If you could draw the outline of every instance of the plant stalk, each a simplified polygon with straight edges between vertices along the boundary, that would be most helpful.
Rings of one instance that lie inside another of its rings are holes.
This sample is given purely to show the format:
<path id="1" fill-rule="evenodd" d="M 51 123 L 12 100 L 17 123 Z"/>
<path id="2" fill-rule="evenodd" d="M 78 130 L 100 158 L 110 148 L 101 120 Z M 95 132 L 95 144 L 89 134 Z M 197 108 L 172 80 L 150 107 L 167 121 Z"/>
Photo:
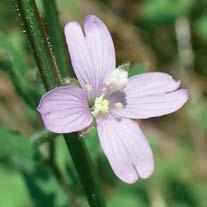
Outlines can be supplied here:
<path id="1" fill-rule="evenodd" d="M 98 177 L 96 171 L 96 169 L 90 157 L 87 149 L 83 139 L 81 138 L 76 139 L 77 134 L 76 133 L 72 133 L 70 134 L 66 134 L 64 135 L 66 143 L 70 153 L 76 169 L 79 175 L 80 180 L 82 184 L 89 203 L 91 207 L 104 207 L 106 206 L 102 192 L 100 186 Z M 77 148 L 73 147 L 75 146 L 80 146 Z"/>
<path id="2" fill-rule="evenodd" d="M 34 54 L 43 82 L 47 91 L 61 84 L 60 76 L 49 44 L 47 38 L 43 25 L 41 20 L 34 0 L 13 0 L 17 11 L 23 22 L 24 27 Z M 79 139 L 79 136 L 76 132 L 71 134 L 64 134 L 64 136 L 67 146 L 80 179 L 84 189 L 90 206 L 93 207 L 106 207 L 97 176 L 90 157 L 85 145 L 82 139 Z"/>
<path id="3" fill-rule="evenodd" d="M 60 75 L 58 71 L 56 63 L 48 42 L 48 39 L 45 32 L 44 28 L 43 23 L 37 10 L 37 8 L 34 0 L 13 0 L 15 7 L 19 17 L 21 17 L 22 25 L 23 23 L 24 28 L 23 32 L 26 33 L 26 34 L 28 38 L 37 64 L 43 81 L 45 86 L 46 90 L 49 90 L 57 86 L 61 83 Z"/>
<path id="4" fill-rule="evenodd" d="M 43 7 L 44 11 L 44 18 L 46 23 L 46 27 L 47 33 L 49 37 L 49 41 L 52 46 L 52 50 L 54 54 L 56 61 L 58 67 L 60 71 L 62 77 L 72 76 L 73 74 L 72 70 L 69 70 L 70 66 L 69 65 L 68 53 L 66 53 L 67 49 L 64 39 L 63 29 L 62 29 L 58 16 L 58 12 L 55 0 L 42 0 Z"/>

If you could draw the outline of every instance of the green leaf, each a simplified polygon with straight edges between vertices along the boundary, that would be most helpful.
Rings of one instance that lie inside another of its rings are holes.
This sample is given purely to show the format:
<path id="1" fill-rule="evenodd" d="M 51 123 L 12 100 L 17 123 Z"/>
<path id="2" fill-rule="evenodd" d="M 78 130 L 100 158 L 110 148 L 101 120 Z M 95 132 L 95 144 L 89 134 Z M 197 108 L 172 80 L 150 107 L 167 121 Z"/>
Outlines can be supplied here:
<path id="1" fill-rule="evenodd" d="M 35 147 L 37 145 L 33 145 L 27 137 L 19 133 L 8 130 L 1 126 L 0 129 L 0 158 L 4 158 L 4 161 L 9 161 L 7 162 L 13 161 L 13 164 L 15 164 L 16 170 L 19 170 L 23 177 L 27 188 L 32 200 L 36 206 L 41 207 L 47 206 L 54 207 L 58 206 L 59 207 L 65 207 L 67 203 L 67 198 L 56 178 L 50 170 L 49 165 L 45 165 L 45 164 L 41 155 Z"/>
<path id="2" fill-rule="evenodd" d="M 149 63 L 145 62 L 147 63 L 136 64 L 132 67 L 129 69 L 128 74 L 129 77 L 139 74 L 144 72 L 148 69 L 149 65 Z"/>

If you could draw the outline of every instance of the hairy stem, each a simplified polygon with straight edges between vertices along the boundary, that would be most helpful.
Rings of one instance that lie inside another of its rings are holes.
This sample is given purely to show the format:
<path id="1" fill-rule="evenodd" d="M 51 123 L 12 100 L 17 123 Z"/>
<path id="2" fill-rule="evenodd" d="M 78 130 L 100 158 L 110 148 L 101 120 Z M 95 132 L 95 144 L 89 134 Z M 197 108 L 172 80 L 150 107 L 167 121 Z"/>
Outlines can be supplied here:
<path id="1" fill-rule="evenodd" d="M 46 89 L 49 90 L 55 87 L 60 84 L 60 77 L 54 57 L 50 48 L 46 34 L 43 25 L 42 21 L 37 10 L 37 8 L 34 0 L 13 0 L 15 4 L 15 8 L 18 13 L 18 17 L 19 15 L 23 24 L 24 28 L 23 32 L 26 33 L 26 34 L 28 38 L 37 64 Z"/>
<path id="2" fill-rule="evenodd" d="M 67 48 L 66 50 L 66 45 L 64 39 L 63 30 L 60 23 L 58 16 L 58 11 L 57 9 L 55 0 L 42 0 L 42 2 L 44 10 L 44 16 L 46 24 L 47 33 L 49 37 L 49 41 L 52 46 L 52 50 L 56 59 L 56 62 L 61 73 L 62 77 L 65 77 L 73 75 L 72 70 L 69 70 L 69 61 L 67 53 L 66 55 Z"/>
<path id="3" fill-rule="evenodd" d="M 39 69 L 42 77 L 43 82 L 45 86 L 46 90 L 52 89 L 61 83 L 60 78 L 54 58 L 49 44 L 47 40 L 47 37 L 44 31 L 44 28 L 42 23 L 34 0 L 14 0 L 15 6 L 17 11 L 23 22 L 25 29 L 27 35 Z M 90 206 L 93 207 L 104 207 L 105 205 L 101 190 L 94 167 L 93 167 L 91 159 L 84 143 L 79 137 L 77 133 L 73 133 L 71 134 L 65 134 L 64 136 L 67 146 L 80 179 L 84 189 Z"/>

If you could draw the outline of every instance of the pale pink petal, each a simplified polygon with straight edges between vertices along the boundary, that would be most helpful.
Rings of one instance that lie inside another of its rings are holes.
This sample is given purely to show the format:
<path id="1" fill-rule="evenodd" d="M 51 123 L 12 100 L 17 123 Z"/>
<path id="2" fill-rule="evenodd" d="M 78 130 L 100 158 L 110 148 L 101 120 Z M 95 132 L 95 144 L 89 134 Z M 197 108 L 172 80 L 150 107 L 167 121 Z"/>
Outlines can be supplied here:
<path id="1" fill-rule="evenodd" d="M 165 73 L 157 72 L 147 72 L 149 73 L 144 73 L 130 77 L 129 83 L 126 89 L 125 88 L 125 92 L 130 93 L 129 95 L 132 96 L 132 94 L 135 95 L 139 95 L 139 97 L 149 95 L 153 95 L 166 93 L 178 89 L 181 83 L 180 81 L 175 81 L 172 77 L 171 75 Z"/>
<path id="2" fill-rule="evenodd" d="M 38 110 L 40 113 L 46 129 L 53 132 L 58 133 L 68 133 L 82 130 L 89 126 L 93 122 L 93 118 L 90 113 L 88 106 L 87 99 L 87 95 L 83 89 L 77 88 L 70 86 L 62 86 L 64 87 L 59 87 L 52 90 L 48 92 L 42 97 L 38 107 Z"/>
<path id="3" fill-rule="evenodd" d="M 65 27 L 65 34 L 70 55 L 73 67 L 78 79 L 79 79 L 80 83 L 83 88 L 89 84 L 93 86 L 92 96 L 100 95 L 101 91 L 103 87 L 104 81 L 111 72 L 115 67 L 115 54 L 113 42 L 110 34 L 107 28 L 103 22 L 97 17 L 93 15 L 90 15 L 85 18 L 84 25 L 84 33 L 81 27 L 78 22 L 69 22 Z"/>
<path id="4" fill-rule="evenodd" d="M 123 102 L 125 106 L 122 110 L 114 110 L 113 112 L 121 116 L 128 118 L 139 119 L 143 119 L 147 118 L 160 116 L 174 112 L 181 108 L 185 104 L 188 99 L 188 94 L 187 90 L 183 89 L 177 89 L 180 85 L 180 81 L 175 81 L 170 75 L 163 73 L 156 72 L 154 73 L 146 73 L 134 76 L 135 77 L 130 78 L 128 85 L 123 91 L 123 92 L 120 96 L 115 95 L 112 102 L 116 102 L 118 101 Z"/>
<path id="5" fill-rule="evenodd" d="M 123 181 L 127 183 L 134 183 L 139 177 L 144 178 L 149 177 L 152 173 L 154 168 L 154 164 L 152 152 L 149 144 L 138 125 L 135 121 L 128 119 L 115 118 L 110 115 L 106 115 L 108 116 L 101 117 L 97 119 L 97 128 L 100 141 L 103 150 L 115 174 Z"/>

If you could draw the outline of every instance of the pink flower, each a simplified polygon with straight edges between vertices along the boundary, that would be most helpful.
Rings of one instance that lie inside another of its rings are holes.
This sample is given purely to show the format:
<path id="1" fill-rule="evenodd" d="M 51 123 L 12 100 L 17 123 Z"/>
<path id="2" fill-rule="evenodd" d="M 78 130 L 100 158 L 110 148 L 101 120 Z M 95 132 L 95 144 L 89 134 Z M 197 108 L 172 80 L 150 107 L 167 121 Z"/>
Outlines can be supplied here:
<path id="1" fill-rule="evenodd" d="M 58 87 L 46 93 L 41 100 L 38 109 L 41 115 L 46 129 L 56 133 L 67 133 L 80 131 L 90 126 L 95 119 L 96 124 L 101 146 L 115 174 L 123 181 L 129 183 L 133 183 L 139 178 L 147 178 L 152 174 L 154 167 L 153 155 L 149 144 L 141 130 L 136 120 L 160 116 L 174 112 L 183 106 L 188 98 L 187 90 L 179 89 L 180 85 L 180 81 L 176 81 L 168 74 L 157 72 L 152 72 L 136 75 L 130 78 L 127 77 L 127 73 L 121 66 L 116 68 L 115 52 L 113 42 L 110 34 L 104 23 L 96 16 L 90 15 L 85 18 L 83 30 L 78 22 L 69 22 L 65 27 L 65 34 L 70 55 L 73 67 L 82 88 L 79 88 L 71 85 L 67 86 Z"/>

